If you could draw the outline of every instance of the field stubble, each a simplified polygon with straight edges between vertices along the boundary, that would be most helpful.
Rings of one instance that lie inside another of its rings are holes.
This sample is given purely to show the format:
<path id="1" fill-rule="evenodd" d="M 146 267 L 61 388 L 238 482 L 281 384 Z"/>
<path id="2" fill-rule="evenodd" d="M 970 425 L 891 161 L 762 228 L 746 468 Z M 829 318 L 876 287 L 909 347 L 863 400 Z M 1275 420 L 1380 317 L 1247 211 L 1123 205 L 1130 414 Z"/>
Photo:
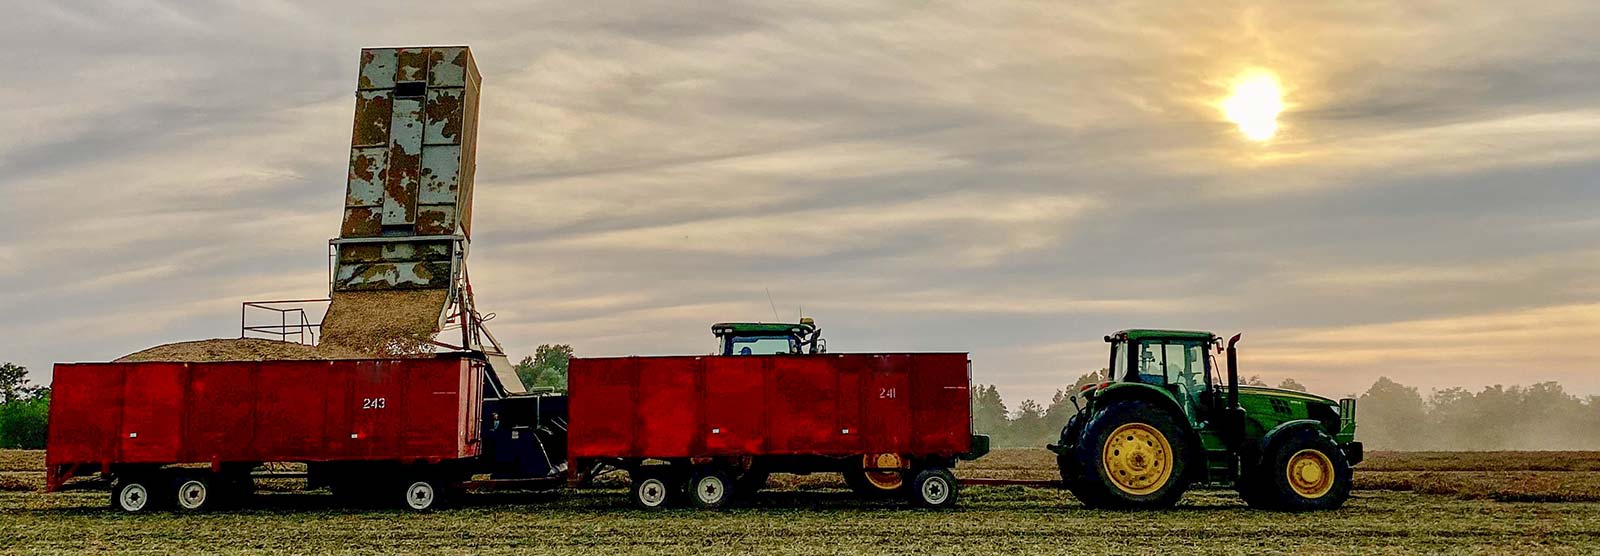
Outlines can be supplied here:
<path id="1" fill-rule="evenodd" d="M 1285 515 L 1249 510 L 1229 491 L 1193 491 L 1176 510 L 1161 512 L 1104 512 L 1085 509 L 1062 490 L 1018 487 L 974 487 L 964 490 L 961 510 L 948 512 L 910 510 L 892 502 L 868 502 L 851 497 L 832 475 L 776 476 L 771 488 L 738 507 L 719 512 L 680 510 L 652 513 L 631 510 L 618 486 L 562 493 L 500 493 L 471 495 L 456 509 L 429 514 L 334 507 L 331 496 L 316 492 L 262 493 L 246 509 L 197 515 L 162 513 L 129 517 L 106 509 L 105 492 L 0 492 L 0 552 L 43 553 L 95 550 L 232 553 L 429 553 L 718 554 L 892 553 L 896 554 L 1153 553 L 1546 553 L 1583 554 L 1600 552 L 1600 504 L 1564 500 L 1596 500 L 1599 456 L 1587 453 L 1411 454 L 1375 453 L 1357 476 L 1358 491 L 1343 511 Z M 1053 478 L 1053 456 L 1041 450 L 1002 450 L 959 469 L 964 477 Z M 41 476 L 42 456 L 36 452 L 0 451 L 0 474 Z M 1472 488 L 1436 486 L 1456 484 L 1459 476 L 1492 492 L 1509 492 L 1534 482 L 1533 492 L 1566 492 L 1560 496 L 1478 496 Z"/>

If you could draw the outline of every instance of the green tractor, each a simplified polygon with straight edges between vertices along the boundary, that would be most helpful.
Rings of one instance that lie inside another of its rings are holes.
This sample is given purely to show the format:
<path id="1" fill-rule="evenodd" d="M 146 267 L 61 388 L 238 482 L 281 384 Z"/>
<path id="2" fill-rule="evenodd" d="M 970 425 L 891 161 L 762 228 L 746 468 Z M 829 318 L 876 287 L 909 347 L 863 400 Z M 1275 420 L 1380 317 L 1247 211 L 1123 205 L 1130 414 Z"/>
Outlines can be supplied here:
<path id="1" fill-rule="evenodd" d="M 1063 481 L 1079 500 L 1090 507 L 1114 509 L 1160 508 L 1174 505 L 1190 486 L 1235 488 L 1251 507 L 1284 511 L 1338 509 L 1350 495 L 1353 467 L 1363 459 L 1362 445 L 1355 441 L 1355 400 L 1333 400 L 1296 391 L 1239 385 L 1236 345 L 1238 334 L 1226 342 L 1210 332 L 1138 329 L 1118 332 L 1105 338 L 1112 348 L 1106 381 L 1083 387 L 1070 398 L 1079 410 L 1063 428 L 1059 444 L 1052 444 Z M 1225 376 L 1215 363 L 1216 353 L 1226 353 Z"/>
<path id="2" fill-rule="evenodd" d="M 817 354 L 826 352 L 826 342 L 821 336 L 821 330 L 812 318 L 804 317 L 797 323 L 716 323 L 711 328 L 718 341 L 718 355 L 730 355 Z"/>

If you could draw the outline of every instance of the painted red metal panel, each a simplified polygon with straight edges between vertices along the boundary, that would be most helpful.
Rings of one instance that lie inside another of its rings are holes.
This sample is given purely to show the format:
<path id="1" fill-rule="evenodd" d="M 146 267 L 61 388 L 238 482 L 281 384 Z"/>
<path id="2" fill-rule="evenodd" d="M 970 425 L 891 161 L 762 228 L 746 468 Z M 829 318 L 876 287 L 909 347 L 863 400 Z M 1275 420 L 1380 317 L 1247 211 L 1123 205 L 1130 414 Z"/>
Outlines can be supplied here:
<path id="1" fill-rule="evenodd" d="M 479 361 L 443 357 L 431 359 L 336 361 L 294 361 L 179 363 L 158 362 L 61 364 L 55 370 L 47 460 L 50 466 L 75 464 L 260 462 L 267 461 L 330 461 L 360 459 L 453 459 L 477 456 L 483 370 Z"/>
<path id="2" fill-rule="evenodd" d="M 897 453 L 917 455 L 955 455 L 970 448 L 970 406 L 965 354 L 835 354 L 818 356 L 584 358 L 573 359 L 569 374 L 571 417 L 569 452 L 573 457 L 672 458 L 729 455 L 851 455 L 867 453 Z"/>

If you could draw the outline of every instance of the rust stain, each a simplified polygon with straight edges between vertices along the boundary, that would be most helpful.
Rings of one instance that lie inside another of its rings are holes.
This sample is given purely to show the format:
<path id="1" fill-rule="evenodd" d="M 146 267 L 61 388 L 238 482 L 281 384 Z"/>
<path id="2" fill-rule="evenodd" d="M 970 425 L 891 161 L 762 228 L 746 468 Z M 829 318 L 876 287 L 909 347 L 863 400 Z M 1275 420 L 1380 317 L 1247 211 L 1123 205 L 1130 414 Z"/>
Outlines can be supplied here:
<path id="1" fill-rule="evenodd" d="M 447 143 L 456 144 L 460 143 L 463 118 L 463 105 L 461 101 L 462 89 L 444 89 L 430 92 L 425 110 L 428 134 L 432 143 Z"/>
<path id="2" fill-rule="evenodd" d="M 392 115 L 393 103 L 389 92 L 385 91 L 358 92 L 352 146 L 362 146 L 385 145 L 389 140 L 389 131 Z"/>
<path id="3" fill-rule="evenodd" d="M 450 218 L 453 207 L 424 207 L 419 209 L 419 213 L 417 221 L 417 230 L 419 234 L 432 235 L 439 235 L 448 234 L 454 231 Z"/>
<path id="4" fill-rule="evenodd" d="M 397 63 L 396 82 L 425 81 L 427 76 L 428 49 L 402 49 L 397 52 Z"/>
<path id="5" fill-rule="evenodd" d="M 373 244 L 348 244 L 341 247 L 341 252 L 340 263 L 346 263 L 375 262 L 381 261 L 381 249 L 379 245 Z"/>
<path id="6" fill-rule="evenodd" d="M 375 209 L 362 207 L 347 209 L 341 232 L 341 237 L 371 237 L 379 235 L 381 231 L 380 215 Z"/>

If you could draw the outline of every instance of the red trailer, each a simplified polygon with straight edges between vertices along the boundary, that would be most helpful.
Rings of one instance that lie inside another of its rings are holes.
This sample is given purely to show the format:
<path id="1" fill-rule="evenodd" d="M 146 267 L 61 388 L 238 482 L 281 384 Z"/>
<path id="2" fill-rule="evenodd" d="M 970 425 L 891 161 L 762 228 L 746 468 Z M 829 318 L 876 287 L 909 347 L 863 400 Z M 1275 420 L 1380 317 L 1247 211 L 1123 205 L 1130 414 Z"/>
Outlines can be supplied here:
<path id="1" fill-rule="evenodd" d="M 971 434 L 968 358 L 965 353 L 923 353 L 915 354 L 847 354 L 726 357 L 641 357 L 572 359 L 569 374 L 571 421 L 568 452 L 575 471 L 608 464 L 631 472 L 635 504 L 648 508 L 662 507 L 681 492 L 696 506 L 719 507 L 736 491 L 760 489 L 769 473 L 842 472 L 856 490 L 866 493 L 903 493 L 922 505 L 941 507 L 955 504 L 957 484 L 949 471 L 959 458 L 974 458 L 987 451 L 987 438 Z"/>
<path id="2" fill-rule="evenodd" d="M 306 462 L 312 486 L 327 485 L 339 492 L 388 495 L 417 509 L 427 509 L 448 489 L 469 479 L 484 445 L 481 436 L 486 381 L 492 381 L 482 360 L 457 354 L 426 359 L 172 363 L 161 362 L 60 364 L 55 366 L 47 453 L 48 487 L 53 491 L 74 476 L 98 472 L 114 480 L 113 503 L 130 512 L 169 504 L 195 511 L 248 488 L 252 469 L 264 462 Z"/>

